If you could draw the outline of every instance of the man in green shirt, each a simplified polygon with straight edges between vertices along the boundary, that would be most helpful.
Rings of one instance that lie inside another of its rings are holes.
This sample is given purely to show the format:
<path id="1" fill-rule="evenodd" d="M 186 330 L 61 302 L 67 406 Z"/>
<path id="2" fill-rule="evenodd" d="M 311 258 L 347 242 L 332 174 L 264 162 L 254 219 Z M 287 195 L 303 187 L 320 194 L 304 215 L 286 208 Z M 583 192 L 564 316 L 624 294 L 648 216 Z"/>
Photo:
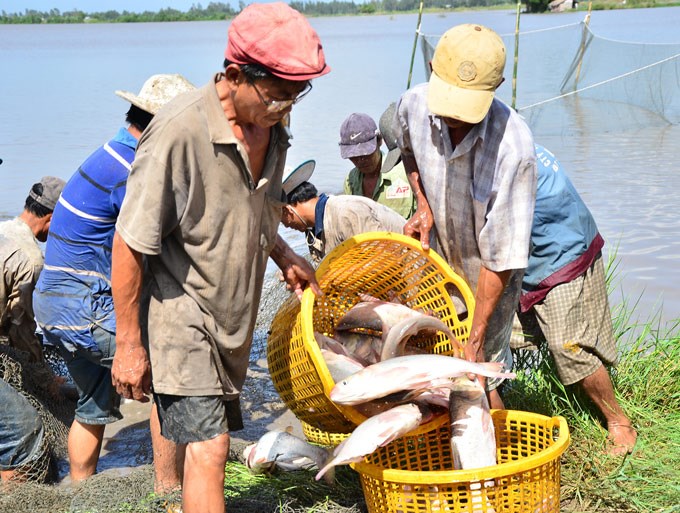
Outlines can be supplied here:
<path id="1" fill-rule="evenodd" d="M 385 157 L 380 149 L 383 138 L 373 119 L 365 113 L 353 113 L 343 123 L 340 130 L 340 152 L 342 158 L 350 159 L 355 166 L 350 172 L 345 180 L 344 193 L 370 198 L 394 210 L 406 219 L 410 218 L 415 210 L 415 202 L 395 140 L 386 133 L 385 138 L 389 151 Z M 389 116 L 391 109 L 391 105 L 381 118 L 381 126 L 384 132 L 388 132 L 393 116 Z M 394 142 L 393 147 L 388 146 L 390 141 Z"/>

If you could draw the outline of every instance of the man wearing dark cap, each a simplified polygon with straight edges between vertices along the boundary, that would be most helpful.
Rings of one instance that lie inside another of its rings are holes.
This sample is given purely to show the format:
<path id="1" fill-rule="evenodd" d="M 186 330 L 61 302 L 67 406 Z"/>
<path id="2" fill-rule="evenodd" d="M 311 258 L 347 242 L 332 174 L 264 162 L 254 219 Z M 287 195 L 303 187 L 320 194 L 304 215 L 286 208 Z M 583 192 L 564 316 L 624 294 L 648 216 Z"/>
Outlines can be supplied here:
<path id="1" fill-rule="evenodd" d="M 31 361 L 37 362 L 43 360 L 42 344 L 36 335 L 36 324 L 34 318 L 32 296 L 33 290 L 44 263 L 42 251 L 38 242 L 46 242 L 54 208 L 65 183 L 62 179 L 47 175 L 32 187 L 26 199 L 23 212 L 16 218 L 0 223 L 0 262 L 2 266 L 2 277 L 0 281 L 0 334 L 6 336 L 10 345 L 29 354 Z"/>
<path id="2" fill-rule="evenodd" d="M 418 210 L 405 226 L 404 234 L 419 237 L 424 249 L 429 248 L 431 230 L 437 248 L 475 294 L 475 309 L 465 356 L 472 360 L 503 362 L 508 369 L 513 365 L 509 344 L 515 307 L 519 299 L 523 272 L 527 265 L 536 189 L 536 158 L 531 131 L 517 113 L 494 96 L 503 79 L 506 51 L 502 39 L 493 31 L 477 24 L 464 24 L 449 29 L 438 42 L 432 61 L 432 72 L 429 83 L 417 85 L 403 94 L 397 106 L 398 140 L 405 166 L 417 200 Z M 490 379 L 487 383 L 491 408 L 504 408 L 497 388 L 501 381 Z"/>
<path id="3" fill-rule="evenodd" d="M 353 113 L 342 123 L 340 131 L 340 153 L 342 158 L 350 160 L 355 166 L 347 175 L 344 186 L 344 194 L 368 197 L 392 209 L 408 220 L 415 211 L 415 200 L 397 147 L 393 129 L 394 103 L 381 116 L 381 127 L 379 131 L 374 120 L 365 113 Z M 380 148 L 384 138 L 389 152 L 384 156 Z"/>
<path id="4" fill-rule="evenodd" d="M 223 72 L 216 74 L 207 85 L 172 102 L 156 116 L 142 136 L 128 182 L 128 191 L 117 222 L 114 241 L 112 283 L 118 328 L 112 374 L 116 389 L 125 397 L 143 401 L 151 390 L 151 377 L 163 436 L 186 446 L 183 486 L 183 512 L 224 512 L 224 468 L 229 450 L 229 432 L 243 428 L 238 397 L 245 379 L 253 333 L 267 261 L 270 256 L 281 269 L 289 287 L 300 296 L 307 283 L 319 294 L 312 267 L 277 235 L 283 203 L 282 177 L 289 137 L 282 121 L 311 88 L 311 80 L 329 72 L 319 38 L 306 19 L 285 3 L 249 4 L 230 24 Z M 142 332 L 148 341 L 148 355 L 142 340 Z M 146 312 L 142 317 L 145 330 L 140 325 L 140 309 Z M 141 266 L 145 254 L 148 267 Z"/>
<path id="5" fill-rule="evenodd" d="M 70 475 L 74 482 L 83 480 L 96 472 L 105 426 L 122 418 L 119 408 L 120 398 L 112 385 L 110 367 L 115 349 L 116 321 L 111 290 L 111 251 L 116 219 L 126 192 L 126 182 L 139 137 L 150 121 L 165 103 L 179 94 L 196 88 L 183 77 L 176 74 L 159 74 L 147 78 L 138 95 L 124 90 L 115 93 L 131 104 L 126 115 L 128 126 L 120 129 L 116 135 L 87 158 L 69 180 L 56 206 L 45 253 L 45 269 L 38 282 L 34 295 L 36 317 L 46 340 L 59 350 L 78 389 L 79 397 L 68 440 Z M 151 417 L 151 432 L 154 448 L 155 492 L 163 493 L 179 486 L 180 479 L 174 464 L 174 445 L 160 437 L 160 427 L 153 407 Z"/>

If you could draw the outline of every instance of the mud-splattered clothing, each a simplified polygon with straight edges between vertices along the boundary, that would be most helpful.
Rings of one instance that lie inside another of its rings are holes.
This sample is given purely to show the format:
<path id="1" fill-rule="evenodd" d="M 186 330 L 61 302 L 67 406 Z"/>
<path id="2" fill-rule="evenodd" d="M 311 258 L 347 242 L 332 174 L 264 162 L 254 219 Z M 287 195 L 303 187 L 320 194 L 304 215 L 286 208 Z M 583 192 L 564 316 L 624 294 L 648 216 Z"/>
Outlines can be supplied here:
<path id="1" fill-rule="evenodd" d="M 365 197 L 348 195 L 330 196 L 321 194 L 315 213 L 315 236 L 321 243 L 310 247 L 310 252 L 315 259 L 319 260 L 338 245 L 355 235 L 373 231 L 387 231 L 401 234 L 406 220 L 392 209 Z"/>
<path id="2" fill-rule="evenodd" d="M 142 136 L 128 182 L 128 190 L 116 227 L 120 235 L 131 249 L 147 255 L 148 268 L 143 279 L 150 290 L 148 302 L 148 342 L 155 393 L 188 396 L 224 395 L 228 400 L 238 397 L 246 374 L 254 326 L 268 257 L 275 243 L 283 204 L 282 180 L 288 137 L 282 125 L 273 127 L 261 178 L 257 184 L 253 182 L 246 149 L 235 136 L 222 108 L 213 82 L 200 89 L 177 98 L 156 115 Z M 225 372 L 224 376 L 213 358 L 216 354 Z"/>
<path id="3" fill-rule="evenodd" d="M 0 281 L 0 334 L 7 336 L 10 345 L 18 349 L 29 353 L 32 361 L 41 361 L 43 357 L 41 342 L 35 334 L 36 328 L 32 303 L 32 293 L 43 266 L 43 255 L 39 245 L 30 228 L 20 217 L 0 223 L 0 263 L 2 267 L 2 277 Z"/>
<path id="4" fill-rule="evenodd" d="M 407 219 L 411 217 L 415 211 L 416 207 L 415 199 L 409 182 L 407 178 L 403 163 L 399 162 L 391 170 L 381 173 L 372 195 L 373 200 L 390 208 L 398 213 L 403 217 Z M 344 194 L 351 195 L 363 196 L 363 174 L 355 167 L 350 171 L 345 180 L 344 189 Z"/>
<path id="5" fill-rule="evenodd" d="M 489 322 L 484 344 L 487 361 L 504 361 L 508 367 L 512 361 L 509 344 L 513 316 L 519 297 L 523 271 L 527 264 L 536 186 L 536 160 L 532 134 L 520 116 L 498 99 L 494 99 L 486 117 L 471 129 L 460 144 L 453 146 L 447 126 L 441 118 L 432 114 L 427 107 L 427 84 L 421 84 L 403 94 L 397 107 L 398 143 L 403 156 L 415 159 L 425 193 L 433 213 L 436 241 L 433 247 L 442 253 L 455 272 L 461 275 L 474 294 L 482 265 L 493 272 L 513 271 Z M 489 387 L 493 389 L 497 382 L 490 379 Z"/>

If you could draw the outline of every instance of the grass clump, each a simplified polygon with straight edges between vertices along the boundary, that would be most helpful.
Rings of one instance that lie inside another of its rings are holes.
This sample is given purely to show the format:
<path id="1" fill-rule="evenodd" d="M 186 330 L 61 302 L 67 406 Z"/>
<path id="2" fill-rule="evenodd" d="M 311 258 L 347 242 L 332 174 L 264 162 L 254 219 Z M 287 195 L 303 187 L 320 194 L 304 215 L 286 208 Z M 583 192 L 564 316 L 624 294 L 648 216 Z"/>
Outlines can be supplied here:
<path id="1" fill-rule="evenodd" d="M 664 333 L 660 333 L 654 322 L 633 326 L 620 322 L 621 318 L 630 319 L 631 310 L 619 307 L 614 323 L 617 331 L 621 357 L 617 366 L 611 373 L 618 400 L 638 432 L 637 444 L 632 454 L 625 457 L 608 456 L 607 432 L 597 410 L 577 387 L 564 387 L 559 381 L 547 350 L 517 352 L 518 376 L 504 397 L 508 408 L 534 411 L 548 416 L 561 415 L 567 418 L 572 443 L 562 457 L 561 511 L 570 512 L 645 512 L 668 513 L 680 511 L 680 387 L 680 336 L 677 323 Z"/>

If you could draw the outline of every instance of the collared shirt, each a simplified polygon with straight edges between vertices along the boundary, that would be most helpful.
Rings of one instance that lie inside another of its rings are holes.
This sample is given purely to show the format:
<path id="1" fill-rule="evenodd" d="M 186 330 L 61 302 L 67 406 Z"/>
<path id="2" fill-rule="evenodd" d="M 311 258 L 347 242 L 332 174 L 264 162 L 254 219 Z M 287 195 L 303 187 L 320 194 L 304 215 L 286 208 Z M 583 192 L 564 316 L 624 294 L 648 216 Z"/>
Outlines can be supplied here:
<path id="1" fill-rule="evenodd" d="M 32 293 L 36 282 L 43 266 L 43 255 L 37 240 L 30 228 L 21 218 L 17 217 L 11 220 L 0 223 L 0 263 L 2 267 L 2 276 L 0 280 L 0 333 L 7 336 L 11 345 L 30 354 L 33 361 L 42 359 L 42 346 L 35 334 L 36 327 L 32 303 Z"/>
<path id="2" fill-rule="evenodd" d="M 531 132 L 520 116 L 499 100 L 494 98 L 487 116 L 468 133 L 461 143 L 454 148 L 449 137 L 449 129 L 440 117 L 433 115 L 427 107 L 427 84 L 421 84 L 402 94 L 397 113 L 399 129 L 398 142 L 403 155 L 415 158 L 425 192 L 434 217 L 437 242 L 435 246 L 475 293 L 481 265 L 494 272 L 515 270 L 493 315 L 487 333 L 487 339 L 511 320 L 519 298 L 522 270 L 527 266 L 536 187 L 536 159 Z"/>
<path id="3" fill-rule="evenodd" d="M 281 125 L 273 126 L 261 179 L 254 183 L 246 149 L 234 134 L 222 108 L 216 89 L 219 74 L 208 85 L 170 101 L 154 118 L 142 136 L 128 182 L 128 190 L 116 227 L 120 235 L 131 248 L 147 255 L 148 269 L 144 279 L 151 289 L 148 301 L 148 335 L 154 390 L 158 393 L 181 395 L 224 395 L 228 398 L 237 398 L 245 379 L 253 331 L 268 257 L 275 243 L 283 204 L 282 178 L 289 137 Z M 226 382 L 220 380 L 220 372 L 213 359 L 216 352 L 226 373 Z"/>
<path id="4" fill-rule="evenodd" d="M 522 311 L 527 311 L 535 304 L 543 300 L 550 290 L 557 285 L 568 282 L 581 275 L 589 269 L 604 245 L 604 241 L 598 232 L 595 220 L 552 152 L 536 144 L 538 177 L 532 236 L 532 246 L 528 264 L 524 275 L 520 303 Z"/>
<path id="5" fill-rule="evenodd" d="M 65 186 L 54 210 L 45 251 L 45 266 L 34 292 L 34 306 L 37 320 L 43 331 L 53 333 L 70 352 L 80 348 L 97 349 L 96 341 L 90 336 L 93 323 L 114 334 L 116 329 L 111 287 L 111 254 L 115 225 L 126 191 L 126 183 L 137 143 L 136 138 L 125 128 L 120 128 L 115 137 L 96 150 L 84 161 Z"/>
<path id="6" fill-rule="evenodd" d="M 372 195 L 372 199 L 392 209 L 407 219 L 411 217 L 415 211 L 416 207 L 415 199 L 402 162 L 398 162 L 391 170 L 380 173 L 378 181 Z M 363 196 L 363 175 L 355 166 L 346 177 L 344 188 L 344 194 L 352 195 Z M 386 156 L 382 155 L 383 161 Z"/>
<path id="7" fill-rule="evenodd" d="M 323 193 L 317 203 L 315 213 L 315 235 L 318 243 L 310 247 L 310 254 L 318 261 L 333 250 L 338 245 L 355 235 L 376 231 L 402 233 L 406 219 L 390 208 L 365 197 L 350 195 L 327 196 Z M 321 222 L 321 230 L 318 229 Z"/>

